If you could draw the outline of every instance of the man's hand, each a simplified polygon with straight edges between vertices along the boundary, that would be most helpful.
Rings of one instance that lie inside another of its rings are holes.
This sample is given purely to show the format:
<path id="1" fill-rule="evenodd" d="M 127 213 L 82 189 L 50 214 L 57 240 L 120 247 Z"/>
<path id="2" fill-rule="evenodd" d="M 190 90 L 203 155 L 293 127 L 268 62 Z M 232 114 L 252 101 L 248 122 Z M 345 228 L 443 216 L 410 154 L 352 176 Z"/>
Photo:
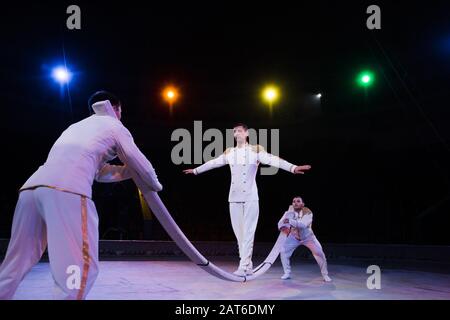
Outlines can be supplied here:
<path id="1" fill-rule="evenodd" d="M 280 230 L 281 232 L 287 235 L 289 235 L 290 231 L 290 229 L 286 227 L 282 227 Z"/>
<path id="2" fill-rule="evenodd" d="M 195 174 L 194 171 L 194 169 L 187 169 L 182 171 L 186 174 Z"/>
<path id="3" fill-rule="evenodd" d="M 304 174 L 304 171 L 310 170 L 311 168 L 311 166 L 309 165 L 303 165 L 301 166 L 297 166 L 294 171 L 294 174 Z"/>

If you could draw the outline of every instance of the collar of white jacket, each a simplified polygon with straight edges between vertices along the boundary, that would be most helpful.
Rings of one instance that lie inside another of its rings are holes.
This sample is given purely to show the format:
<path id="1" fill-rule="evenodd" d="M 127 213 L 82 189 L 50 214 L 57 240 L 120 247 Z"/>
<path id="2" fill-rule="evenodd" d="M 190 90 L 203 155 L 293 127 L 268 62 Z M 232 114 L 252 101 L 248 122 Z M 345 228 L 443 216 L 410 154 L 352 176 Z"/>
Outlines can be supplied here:
<path id="1" fill-rule="evenodd" d="M 105 101 L 100 101 L 93 104 L 92 107 L 92 108 L 95 113 L 95 114 L 103 116 L 105 115 L 110 116 L 116 119 L 118 119 L 112 105 L 111 104 L 109 100 L 103 100 Z"/>

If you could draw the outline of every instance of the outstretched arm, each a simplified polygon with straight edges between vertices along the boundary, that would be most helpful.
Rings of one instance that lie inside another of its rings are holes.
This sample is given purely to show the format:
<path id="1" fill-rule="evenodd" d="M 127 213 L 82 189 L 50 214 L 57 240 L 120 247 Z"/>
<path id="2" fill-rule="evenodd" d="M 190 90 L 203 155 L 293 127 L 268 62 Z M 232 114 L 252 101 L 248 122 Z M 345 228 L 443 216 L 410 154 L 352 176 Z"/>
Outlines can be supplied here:
<path id="1" fill-rule="evenodd" d="M 194 169 L 189 169 L 184 170 L 182 171 L 186 174 L 193 174 L 197 175 L 202 173 L 213 169 L 218 168 L 227 164 L 225 153 L 218 157 L 209 161 L 202 165 Z"/>
<path id="2" fill-rule="evenodd" d="M 295 174 L 304 174 L 304 171 L 308 170 L 312 167 L 308 165 L 297 166 L 277 156 L 271 154 L 265 151 L 263 147 L 257 145 L 258 159 L 262 164 L 273 166 Z"/>

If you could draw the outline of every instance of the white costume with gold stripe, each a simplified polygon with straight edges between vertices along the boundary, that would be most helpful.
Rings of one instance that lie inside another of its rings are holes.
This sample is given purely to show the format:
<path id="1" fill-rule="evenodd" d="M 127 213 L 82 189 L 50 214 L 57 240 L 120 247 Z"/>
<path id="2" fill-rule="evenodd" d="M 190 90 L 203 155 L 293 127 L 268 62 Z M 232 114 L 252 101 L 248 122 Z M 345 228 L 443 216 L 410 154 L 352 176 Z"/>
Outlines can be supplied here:
<path id="1" fill-rule="evenodd" d="M 237 240 L 239 249 L 240 261 L 239 269 L 248 271 L 252 269 L 252 257 L 254 237 L 259 215 L 259 202 L 258 191 L 256 183 L 256 174 L 260 163 L 277 167 L 293 173 L 296 166 L 280 158 L 266 152 L 262 146 L 253 146 L 246 144 L 246 146 L 230 148 L 217 158 L 209 161 L 193 170 L 195 175 L 223 166 L 229 165 L 231 173 L 231 183 L 229 195 L 229 201 L 230 213 L 233 230 Z"/>
<path id="2" fill-rule="evenodd" d="M 38 262 L 47 245 L 51 270 L 55 283 L 54 297 L 58 299 L 84 299 L 95 281 L 98 271 L 98 218 L 95 206 L 91 199 L 91 187 L 94 179 L 100 182 L 113 182 L 130 178 L 128 167 L 133 169 L 154 191 L 160 191 L 162 187 L 151 164 L 136 146 L 130 133 L 117 118 L 109 101 L 103 101 L 92 105 L 96 114 L 70 126 L 65 130 L 53 146 L 44 165 L 39 168 L 28 180 L 21 189 L 14 216 L 10 242 L 5 258 L 0 268 L 0 299 L 11 299 L 20 282 L 34 264 Z M 117 155 L 127 166 L 113 166 L 106 163 Z"/>
<path id="3" fill-rule="evenodd" d="M 312 211 L 305 207 L 299 212 L 294 211 L 291 206 L 285 213 L 278 223 L 278 229 L 287 228 L 291 231 L 289 234 L 280 253 L 280 257 L 285 275 L 290 275 L 291 271 L 290 258 L 297 247 L 304 245 L 310 250 L 319 266 L 322 276 L 327 276 L 328 274 L 326 257 L 320 243 L 314 234 L 312 227 L 313 216 Z M 286 218 L 290 222 L 286 223 Z"/>

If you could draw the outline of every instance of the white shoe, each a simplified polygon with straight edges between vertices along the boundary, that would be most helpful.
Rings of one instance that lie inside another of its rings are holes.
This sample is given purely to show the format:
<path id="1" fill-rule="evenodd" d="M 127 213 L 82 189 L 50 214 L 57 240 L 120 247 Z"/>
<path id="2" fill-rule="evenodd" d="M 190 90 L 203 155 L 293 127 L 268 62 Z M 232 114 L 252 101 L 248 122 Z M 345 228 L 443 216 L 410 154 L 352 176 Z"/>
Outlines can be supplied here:
<path id="1" fill-rule="evenodd" d="M 237 269 L 237 270 L 233 272 L 234 275 L 242 277 L 246 276 L 246 273 L 244 269 Z"/>
<path id="2" fill-rule="evenodd" d="M 286 280 L 291 278 L 290 274 L 286 273 L 281 277 L 282 280 Z"/>
<path id="3" fill-rule="evenodd" d="M 323 275 L 323 278 L 325 282 L 330 282 L 333 280 L 327 275 Z"/>

